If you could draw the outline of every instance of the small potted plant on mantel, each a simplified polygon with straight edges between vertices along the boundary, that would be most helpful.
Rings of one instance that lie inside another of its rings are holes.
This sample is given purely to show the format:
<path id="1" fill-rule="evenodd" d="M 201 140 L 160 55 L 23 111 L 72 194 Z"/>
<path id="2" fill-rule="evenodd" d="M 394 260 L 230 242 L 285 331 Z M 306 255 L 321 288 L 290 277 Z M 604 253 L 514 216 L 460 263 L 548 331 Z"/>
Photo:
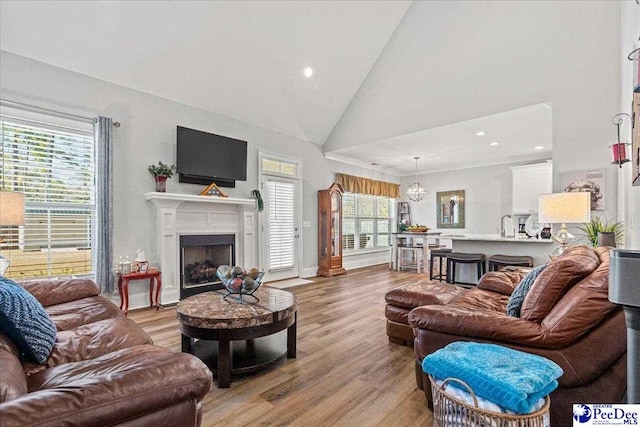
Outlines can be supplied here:
<path id="1" fill-rule="evenodd" d="M 148 168 L 149 172 L 154 176 L 156 185 L 156 192 L 166 192 L 166 182 L 167 178 L 171 178 L 176 170 L 176 165 L 169 165 L 165 164 L 160 160 L 157 165 L 150 165 Z"/>

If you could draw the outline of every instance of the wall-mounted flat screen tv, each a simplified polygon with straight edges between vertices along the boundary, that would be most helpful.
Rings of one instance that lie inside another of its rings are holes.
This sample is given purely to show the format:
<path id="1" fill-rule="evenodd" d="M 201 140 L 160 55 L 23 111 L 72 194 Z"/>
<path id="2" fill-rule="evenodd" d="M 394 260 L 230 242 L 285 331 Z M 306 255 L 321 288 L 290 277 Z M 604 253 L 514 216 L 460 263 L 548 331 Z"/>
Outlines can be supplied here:
<path id="1" fill-rule="evenodd" d="M 178 126 L 177 131 L 177 170 L 180 182 L 193 183 L 207 185 L 213 182 L 220 186 L 229 187 L 235 187 L 235 180 L 246 181 L 247 161 L 247 142 L 232 138 Z"/>

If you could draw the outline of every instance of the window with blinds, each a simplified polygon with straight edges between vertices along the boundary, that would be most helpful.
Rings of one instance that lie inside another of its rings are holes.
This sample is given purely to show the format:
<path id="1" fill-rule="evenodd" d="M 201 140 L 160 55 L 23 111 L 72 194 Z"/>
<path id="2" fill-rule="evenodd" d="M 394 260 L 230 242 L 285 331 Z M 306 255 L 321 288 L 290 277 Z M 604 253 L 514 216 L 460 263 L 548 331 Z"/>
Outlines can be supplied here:
<path id="1" fill-rule="evenodd" d="M 269 201 L 268 205 L 269 209 L 269 271 L 273 271 L 293 268 L 295 264 L 295 184 L 288 182 L 269 180 L 267 184 Z"/>
<path id="2" fill-rule="evenodd" d="M 91 123 L 79 123 L 74 127 L 55 118 L 40 117 L 36 120 L 27 112 L 24 117 L 4 114 L 0 114 L 0 186 L 6 190 L 23 192 L 26 196 L 25 224 L 20 226 L 0 226 L 0 254 L 12 262 L 6 273 L 8 277 L 19 278 L 48 277 L 66 275 L 86 275 L 94 273 L 92 246 L 96 207 L 95 194 L 95 148 Z"/>
<path id="3" fill-rule="evenodd" d="M 353 193 L 344 193 L 343 198 L 343 207 L 342 211 L 343 221 L 342 227 L 343 237 L 343 252 L 388 247 L 390 243 L 393 199 L 385 197 Z"/>

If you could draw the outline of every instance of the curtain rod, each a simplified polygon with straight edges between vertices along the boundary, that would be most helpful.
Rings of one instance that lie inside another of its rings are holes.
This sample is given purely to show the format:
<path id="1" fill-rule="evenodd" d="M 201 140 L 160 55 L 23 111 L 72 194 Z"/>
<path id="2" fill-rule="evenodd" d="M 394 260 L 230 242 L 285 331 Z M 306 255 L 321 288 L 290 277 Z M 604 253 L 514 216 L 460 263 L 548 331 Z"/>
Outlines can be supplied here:
<path id="1" fill-rule="evenodd" d="M 95 118 L 71 114 L 53 110 L 46 108 L 37 106 L 9 100 L 4 99 L 0 99 L 0 104 L 9 107 L 14 107 L 28 110 L 34 112 L 42 112 L 64 118 L 69 118 L 77 120 L 87 121 L 93 123 L 95 120 Z M 121 126 L 120 122 L 113 122 L 113 126 L 117 128 Z"/>

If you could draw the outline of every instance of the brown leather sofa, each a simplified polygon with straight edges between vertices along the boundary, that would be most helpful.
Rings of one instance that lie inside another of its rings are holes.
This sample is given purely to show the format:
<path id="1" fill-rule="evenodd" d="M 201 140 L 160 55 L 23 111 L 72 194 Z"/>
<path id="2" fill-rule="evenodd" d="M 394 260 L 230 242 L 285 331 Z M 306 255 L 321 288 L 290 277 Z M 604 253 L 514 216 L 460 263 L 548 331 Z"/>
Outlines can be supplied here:
<path id="1" fill-rule="evenodd" d="M 100 295 L 98 287 L 88 279 L 28 281 L 21 284 L 42 304 L 57 328 L 56 343 L 47 361 L 42 365 L 20 361 L 17 346 L 0 331 L 0 423 L 3 427 L 20 426 L 55 426 L 66 425 L 89 426 L 146 426 L 151 425 L 200 426 L 202 416 L 201 401 L 211 387 L 211 371 L 196 357 L 153 345 L 151 338 L 134 322 L 126 317 L 111 301 Z"/>
<path id="2" fill-rule="evenodd" d="M 590 248 L 582 246 L 569 248 L 538 276 L 524 300 L 520 318 L 506 316 L 506 306 L 512 291 L 525 273 L 490 272 L 484 276 L 477 287 L 464 293 L 446 305 L 427 305 L 412 310 L 407 317 L 414 330 L 414 348 L 416 356 L 416 379 L 419 388 L 423 389 L 431 407 L 431 392 L 428 378 L 421 368 L 422 358 L 454 341 L 470 341 L 494 343 L 548 358 L 558 364 L 565 372 L 559 380 L 559 388 L 551 394 L 551 426 L 572 425 L 572 403 L 617 403 L 621 401 L 626 389 L 626 327 L 622 309 L 608 301 L 609 248 Z"/>

